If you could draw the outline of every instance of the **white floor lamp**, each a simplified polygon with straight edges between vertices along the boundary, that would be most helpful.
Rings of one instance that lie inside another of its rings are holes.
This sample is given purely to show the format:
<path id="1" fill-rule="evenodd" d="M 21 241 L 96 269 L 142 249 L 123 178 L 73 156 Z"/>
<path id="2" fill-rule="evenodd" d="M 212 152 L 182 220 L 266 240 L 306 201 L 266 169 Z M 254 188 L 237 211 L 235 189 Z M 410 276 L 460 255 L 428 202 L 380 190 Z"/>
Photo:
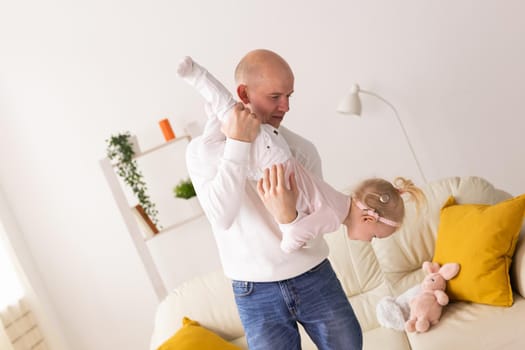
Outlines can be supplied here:
<path id="1" fill-rule="evenodd" d="M 401 129 L 403 131 L 405 138 L 413 157 L 416 164 L 421 177 L 426 184 L 427 180 L 422 169 L 404 126 L 395 107 L 388 101 L 375 93 L 368 91 L 360 89 L 359 84 L 354 84 L 351 89 L 350 93 L 341 100 L 336 111 L 343 114 L 361 116 L 361 100 L 358 94 L 366 94 L 374 96 L 379 99 L 385 103 L 392 109 Z"/>

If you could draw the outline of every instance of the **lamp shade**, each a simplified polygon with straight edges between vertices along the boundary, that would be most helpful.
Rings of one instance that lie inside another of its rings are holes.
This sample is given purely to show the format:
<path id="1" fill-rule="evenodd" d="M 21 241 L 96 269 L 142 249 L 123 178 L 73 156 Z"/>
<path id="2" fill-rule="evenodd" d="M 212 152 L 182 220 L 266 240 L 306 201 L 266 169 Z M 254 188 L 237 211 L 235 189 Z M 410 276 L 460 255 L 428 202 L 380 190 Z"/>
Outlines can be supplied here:
<path id="1" fill-rule="evenodd" d="M 360 88 L 358 84 L 353 84 L 349 94 L 342 98 L 338 106 L 337 111 L 338 112 L 343 114 L 347 114 L 359 116 L 361 115 L 361 101 L 359 95 Z"/>

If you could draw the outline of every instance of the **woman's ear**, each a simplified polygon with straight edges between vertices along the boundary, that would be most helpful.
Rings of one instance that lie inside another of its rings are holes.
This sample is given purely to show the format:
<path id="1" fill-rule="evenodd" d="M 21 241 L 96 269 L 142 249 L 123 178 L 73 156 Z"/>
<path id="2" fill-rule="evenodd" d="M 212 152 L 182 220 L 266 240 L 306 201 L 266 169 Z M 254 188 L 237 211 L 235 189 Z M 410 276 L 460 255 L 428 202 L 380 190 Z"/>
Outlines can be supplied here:
<path id="1" fill-rule="evenodd" d="M 237 88 L 237 93 L 240 100 L 245 104 L 249 104 L 250 101 L 249 100 L 247 92 L 247 86 L 243 84 L 239 84 Z"/>

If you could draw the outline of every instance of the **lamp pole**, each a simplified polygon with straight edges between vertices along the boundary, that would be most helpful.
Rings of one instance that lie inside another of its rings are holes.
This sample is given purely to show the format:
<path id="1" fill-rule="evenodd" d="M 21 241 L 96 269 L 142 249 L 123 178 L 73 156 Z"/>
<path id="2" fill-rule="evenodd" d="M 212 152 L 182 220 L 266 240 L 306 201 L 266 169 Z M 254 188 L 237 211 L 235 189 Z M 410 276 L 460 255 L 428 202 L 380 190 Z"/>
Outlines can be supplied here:
<path id="1" fill-rule="evenodd" d="M 424 182 L 424 183 L 428 183 L 427 182 L 426 176 L 425 176 L 419 161 L 413 148 L 412 144 L 410 140 L 407 132 L 397 110 L 392 103 L 387 100 L 381 96 L 373 92 L 361 89 L 359 89 L 359 92 L 373 96 L 384 102 L 386 104 L 391 108 L 402 131 L 405 137 L 405 139 L 408 145 L 414 160 L 417 166 L 420 175 Z"/>

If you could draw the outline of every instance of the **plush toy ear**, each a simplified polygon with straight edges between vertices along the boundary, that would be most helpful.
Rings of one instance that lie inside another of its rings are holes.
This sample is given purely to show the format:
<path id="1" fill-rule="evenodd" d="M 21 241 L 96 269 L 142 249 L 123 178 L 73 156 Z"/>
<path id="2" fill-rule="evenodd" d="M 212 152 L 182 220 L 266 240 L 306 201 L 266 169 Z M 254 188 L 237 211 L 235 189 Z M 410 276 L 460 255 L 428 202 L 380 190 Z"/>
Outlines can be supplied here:
<path id="1" fill-rule="evenodd" d="M 439 271 L 440 267 L 438 263 L 434 262 L 425 261 L 422 266 L 424 271 L 428 274 L 435 273 Z"/>
<path id="2" fill-rule="evenodd" d="M 449 280 L 451 279 L 458 274 L 460 267 L 458 263 L 445 263 L 439 270 L 439 274 L 442 275 L 445 280 Z"/>

